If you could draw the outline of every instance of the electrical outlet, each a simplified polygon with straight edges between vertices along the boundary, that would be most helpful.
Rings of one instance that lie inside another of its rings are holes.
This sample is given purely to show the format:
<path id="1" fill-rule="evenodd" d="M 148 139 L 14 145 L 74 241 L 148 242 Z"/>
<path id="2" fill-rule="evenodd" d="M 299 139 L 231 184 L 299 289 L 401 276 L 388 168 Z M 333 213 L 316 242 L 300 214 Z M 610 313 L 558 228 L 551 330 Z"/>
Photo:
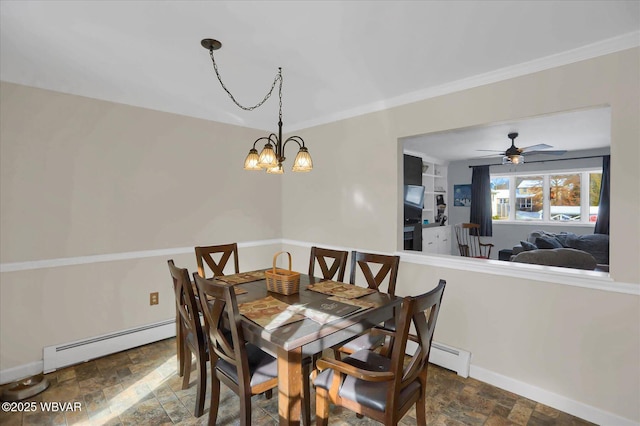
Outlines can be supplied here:
<path id="1" fill-rule="evenodd" d="M 150 305 L 157 305 L 159 302 L 159 293 L 157 292 L 153 292 L 151 293 L 150 294 Z"/>

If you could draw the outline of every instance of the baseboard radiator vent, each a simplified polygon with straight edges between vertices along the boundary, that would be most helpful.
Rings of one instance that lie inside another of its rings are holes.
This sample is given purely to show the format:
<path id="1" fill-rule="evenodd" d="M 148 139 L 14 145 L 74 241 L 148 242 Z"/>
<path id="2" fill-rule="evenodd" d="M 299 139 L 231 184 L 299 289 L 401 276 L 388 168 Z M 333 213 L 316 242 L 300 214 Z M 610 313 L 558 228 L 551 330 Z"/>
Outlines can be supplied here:
<path id="1" fill-rule="evenodd" d="M 455 348 L 436 342 L 432 342 L 429 360 L 432 363 L 456 372 L 460 376 L 467 378 L 469 375 L 471 355 L 470 352 Z"/>
<path id="2" fill-rule="evenodd" d="M 44 347 L 43 352 L 43 368 L 45 374 L 60 368 L 90 360 L 175 336 L 176 332 L 175 319 L 171 319 L 113 333 L 60 345 Z"/>
<path id="3" fill-rule="evenodd" d="M 429 362 L 455 372 L 460 376 L 467 378 L 469 376 L 471 353 L 463 350 L 439 343 L 434 341 L 432 344 L 429 358 Z M 413 354 L 418 345 L 414 342 L 408 340 L 406 354 Z"/>

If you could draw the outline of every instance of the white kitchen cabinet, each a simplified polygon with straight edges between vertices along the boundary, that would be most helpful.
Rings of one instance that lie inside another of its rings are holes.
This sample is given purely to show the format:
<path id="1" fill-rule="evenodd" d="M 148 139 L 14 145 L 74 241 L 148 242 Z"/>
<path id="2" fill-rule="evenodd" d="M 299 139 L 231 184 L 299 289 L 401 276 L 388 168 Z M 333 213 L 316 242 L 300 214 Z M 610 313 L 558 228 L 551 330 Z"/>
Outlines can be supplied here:
<path id="1" fill-rule="evenodd" d="M 423 252 L 435 254 L 451 254 L 451 226 L 435 226 L 433 227 L 429 227 L 423 228 Z"/>

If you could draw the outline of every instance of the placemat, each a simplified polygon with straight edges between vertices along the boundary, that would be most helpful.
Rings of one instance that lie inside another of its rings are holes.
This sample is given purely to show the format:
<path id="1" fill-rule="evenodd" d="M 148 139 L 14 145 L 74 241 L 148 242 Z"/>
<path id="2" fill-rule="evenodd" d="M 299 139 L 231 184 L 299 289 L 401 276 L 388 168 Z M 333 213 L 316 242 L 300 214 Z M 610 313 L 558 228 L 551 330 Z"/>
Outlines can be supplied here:
<path id="1" fill-rule="evenodd" d="M 268 330 L 272 330 L 284 325 L 299 321 L 304 320 L 305 316 L 296 312 L 296 308 L 271 296 L 249 302 L 243 303 L 238 305 L 239 311 L 242 315 Z"/>
<path id="2" fill-rule="evenodd" d="M 322 281 L 316 284 L 309 284 L 306 289 L 325 294 L 338 296 L 345 299 L 353 299 L 377 292 L 376 290 L 357 286 L 352 284 L 348 284 L 328 280 Z"/>
<path id="3" fill-rule="evenodd" d="M 233 285 L 242 284 L 246 283 L 265 279 L 264 270 L 258 270 L 230 275 L 216 276 L 216 280 L 222 281 L 228 284 Z"/>

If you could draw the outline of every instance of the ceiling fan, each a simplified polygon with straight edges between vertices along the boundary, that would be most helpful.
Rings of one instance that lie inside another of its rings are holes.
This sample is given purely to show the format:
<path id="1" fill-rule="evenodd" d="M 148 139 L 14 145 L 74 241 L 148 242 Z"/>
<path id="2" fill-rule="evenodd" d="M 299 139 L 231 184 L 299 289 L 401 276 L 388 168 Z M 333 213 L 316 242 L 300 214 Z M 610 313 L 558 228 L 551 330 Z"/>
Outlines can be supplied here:
<path id="1" fill-rule="evenodd" d="M 518 133 L 514 132 L 507 135 L 510 140 L 511 138 L 511 146 L 504 152 L 492 150 L 477 150 L 480 151 L 494 151 L 500 153 L 497 155 L 503 156 L 502 164 L 521 164 L 525 162 L 524 156 L 537 154 L 556 155 L 561 155 L 567 152 L 564 150 L 547 150 L 553 146 L 545 144 L 539 144 L 521 148 L 515 147 L 515 140 L 518 136 Z M 489 156 L 495 156 L 495 154 L 491 154 Z"/>

